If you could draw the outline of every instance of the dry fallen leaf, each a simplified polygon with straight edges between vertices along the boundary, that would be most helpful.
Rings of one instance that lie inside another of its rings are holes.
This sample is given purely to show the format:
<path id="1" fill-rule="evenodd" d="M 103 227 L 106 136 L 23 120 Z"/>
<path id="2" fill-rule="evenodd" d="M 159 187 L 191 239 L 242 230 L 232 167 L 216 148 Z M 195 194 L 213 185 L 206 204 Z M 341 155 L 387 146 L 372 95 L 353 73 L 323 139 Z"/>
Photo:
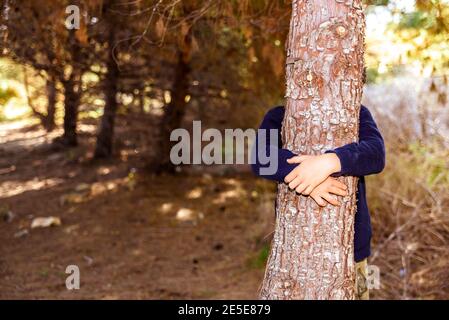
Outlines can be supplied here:
<path id="1" fill-rule="evenodd" d="M 180 221 L 190 221 L 195 219 L 195 214 L 193 210 L 185 208 L 181 208 L 177 213 L 176 215 L 176 219 Z"/>
<path id="2" fill-rule="evenodd" d="M 39 217 L 32 220 L 31 227 L 32 229 L 37 228 L 44 228 L 54 226 L 59 226 L 63 223 L 61 223 L 61 219 L 58 217 Z"/>

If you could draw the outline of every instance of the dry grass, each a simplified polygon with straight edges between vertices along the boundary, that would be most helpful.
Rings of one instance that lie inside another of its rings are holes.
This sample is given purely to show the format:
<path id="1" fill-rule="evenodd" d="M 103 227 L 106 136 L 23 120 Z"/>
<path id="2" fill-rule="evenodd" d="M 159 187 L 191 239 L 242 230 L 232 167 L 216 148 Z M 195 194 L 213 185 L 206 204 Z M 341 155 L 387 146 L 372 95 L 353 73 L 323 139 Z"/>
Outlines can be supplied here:
<path id="1" fill-rule="evenodd" d="M 449 179 L 449 152 L 446 144 L 449 137 L 445 134 L 448 125 L 447 113 L 444 99 L 439 101 L 444 103 L 439 105 L 431 95 L 442 96 L 434 87 L 426 93 L 417 94 L 414 101 L 410 96 L 410 90 L 405 90 L 399 97 L 396 105 L 390 105 L 388 112 L 379 111 L 388 105 L 388 97 L 383 96 L 382 105 L 374 106 L 375 115 L 387 143 L 387 167 L 382 174 L 368 179 L 368 192 L 374 232 L 373 245 L 373 253 L 370 263 L 379 267 L 381 272 L 381 290 L 376 290 L 373 295 L 378 299 L 449 299 L 449 293 Z M 424 119 L 418 110 L 431 110 Z M 432 129 L 435 123 L 441 124 L 437 131 Z"/>
<path id="2" fill-rule="evenodd" d="M 388 165 L 384 174 L 369 180 L 370 201 L 374 232 L 374 247 L 371 263 L 380 267 L 382 289 L 374 294 L 376 298 L 410 299 L 440 299 L 449 297 L 449 288 L 447 284 L 449 277 L 449 217 L 448 213 L 449 205 L 449 195 L 448 152 L 436 147 L 427 147 L 412 145 L 404 151 L 398 145 L 390 146 Z"/>

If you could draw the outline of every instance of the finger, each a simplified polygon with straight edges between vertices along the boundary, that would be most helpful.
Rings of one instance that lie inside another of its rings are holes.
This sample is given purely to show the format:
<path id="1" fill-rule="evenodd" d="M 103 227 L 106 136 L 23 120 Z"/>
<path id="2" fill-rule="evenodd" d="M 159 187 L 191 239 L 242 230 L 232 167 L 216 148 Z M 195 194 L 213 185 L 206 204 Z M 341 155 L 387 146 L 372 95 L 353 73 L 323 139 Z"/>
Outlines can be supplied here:
<path id="1" fill-rule="evenodd" d="M 336 206 L 340 206 L 340 204 L 335 198 L 335 197 L 328 193 L 326 193 L 322 195 L 323 200 L 324 199 L 332 205 Z"/>
<path id="2" fill-rule="evenodd" d="M 334 187 L 336 186 L 331 186 L 328 191 L 330 191 L 328 192 L 339 196 L 343 196 L 343 197 L 348 195 L 348 192 L 346 190 L 342 190 L 341 188 Z"/>
<path id="3" fill-rule="evenodd" d="M 313 191 L 315 188 L 312 186 L 310 186 L 306 188 L 303 193 L 305 195 L 310 195 Z"/>
<path id="4" fill-rule="evenodd" d="M 319 196 L 311 196 L 314 201 L 320 206 L 322 207 L 326 206 L 326 202 Z"/>
<path id="5" fill-rule="evenodd" d="M 291 164 L 299 163 L 299 156 L 295 156 L 289 159 L 287 159 L 287 161 L 290 165 Z"/>
<path id="6" fill-rule="evenodd" d="M 309 156 L 302 155 L 304 156 L 296 156 L 289 159 L 286 161 L 290 164 L 299 164 L 306 160 Z"/>
<path id="7" fill-rule="evenodd" d="M 302 193 L 307 189 L 308 185 L 307 185 L 303 183 L 302 183 L 296 188 L 296 192 L 300 194 L 304 194 Z"/>
<path id="8" fill-rule="evenodd" d="M 284 181 L 285 181 L 286 184 L 287 182 L 287 184 L 291 182 L 297 177 L 296 170 L 296 169 L 292 171 L 285 177 Z"/>
<path id="9" fill-rule="evenodd" d="M 294 180 L 298 178 L 299 177 L 298 170 L 296 169 L 294 170 L 288 174 L 284 180 L 287 184 L 292 182 Z"/>
<path id="10" fill-rule="evenodd" d="M 343 183 L 337 180 L 334 180 L 332 184 L 334 186 L 343 190 L 347 190 L 348 189 L 346 185 Z"/>
<path id="11" fill-rule="evenodd" d="M 297 188 L 302 182 L 303 181 L 299 178 L 294 179 L 292 182 L 289 183 L 289 188 L 293 190 Z"/>

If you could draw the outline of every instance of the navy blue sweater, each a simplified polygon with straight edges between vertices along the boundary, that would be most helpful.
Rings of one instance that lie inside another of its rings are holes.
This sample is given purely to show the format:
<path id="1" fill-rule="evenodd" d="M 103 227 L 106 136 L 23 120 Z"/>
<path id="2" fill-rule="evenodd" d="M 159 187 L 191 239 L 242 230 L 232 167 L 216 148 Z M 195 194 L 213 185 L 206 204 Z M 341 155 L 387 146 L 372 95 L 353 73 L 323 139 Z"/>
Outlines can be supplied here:
<path id="1" fill-rule="evenodd" d="M 339 157 L 341 164 L 341 171 L 334 176 L 355 176 L 359 177 L 357 196 L 357 210 L 355 218 L 355 234 L 354 239 L 355 257 L 355 261 L 360 262 L 371 255 L 370 245 L 372 232 L 369 212 L 366 197 L 366 189 L 364 176 L 380 173 L 385 168 L 385 150 L 384 141 L 372 116 L 368 109 L 362 105 L 360 113 L 359 142 L 349 144 L 334 150 L 328 150 L 327 153 L 334 153 Z M 270 141 L 269 134 L 267 134 L 266 153 L 274 152 L 278 152 L 278 167 L 276 172 L 271 175 L 260 175 L 260 168 L 268 167 L 260 164 L 256 157 L 255 164 L 252 165 L 253 172 L 257 175 L 267 179 L 283 183 L 285 178 L 298 164 L 288 164 L 286 160 L 291 158 L 296 155 L 288 149 L 282 149 L 282 143 L 281 130 L 285 111 L 284 107 L 280 106 L 272 109 L 266 114 L 259 129 L 271 130 L 273 129 L 278 130 L 278 137 L 277 141 Z M 256 153 L 257 151 L 258 142 L 256 139 Z"/>

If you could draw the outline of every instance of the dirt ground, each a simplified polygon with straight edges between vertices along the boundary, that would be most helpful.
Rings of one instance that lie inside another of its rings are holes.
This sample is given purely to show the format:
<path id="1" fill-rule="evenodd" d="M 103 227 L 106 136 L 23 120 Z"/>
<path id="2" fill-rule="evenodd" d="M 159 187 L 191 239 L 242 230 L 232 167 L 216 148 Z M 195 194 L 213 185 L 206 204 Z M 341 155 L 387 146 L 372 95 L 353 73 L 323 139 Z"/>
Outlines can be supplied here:
<path id="1" fill-rule="evenodd" d="M 111 160 L 96 162 L 90 160 L 94 139 L 93 126 L 81 125 L 81 146 L 71 150 L 55 150 L 50 141 L 61 132 L 48 135 L 38 127 L 20 121 L 0 125 L 0 292 L 0 299 L 251 299 L 256 297 L 263 274 L 259 256 L 266 245 L 263 240 L 271 223 L 265 216 L 272 214 L 271 185 L 256 181 L 250 175 L 216 176 L 200 172 L 194 176 L 181 173 L 176 176 L 153 176 L 143 173 L 139 151 L 125 133 L 117 133 L 121 138 L 120 152 Z M 80 268 L 81 288 L 71 292 L 65 287 L 67 265 L 76 265 Z M 44 228 L 30 228 L 34 217 L 59 217 L 62 225 Z"/>

